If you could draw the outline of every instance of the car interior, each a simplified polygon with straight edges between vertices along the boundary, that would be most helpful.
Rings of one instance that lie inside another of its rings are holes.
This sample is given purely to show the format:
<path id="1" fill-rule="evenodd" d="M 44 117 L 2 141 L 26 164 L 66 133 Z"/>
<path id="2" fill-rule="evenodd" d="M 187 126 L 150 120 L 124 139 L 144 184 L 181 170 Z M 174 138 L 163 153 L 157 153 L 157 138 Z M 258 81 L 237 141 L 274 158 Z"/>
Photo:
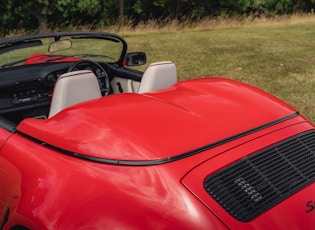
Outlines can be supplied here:
<path id="1" fill-rule="evenodd" d="M 10 72 L 5 69 L 0 72 L 0 78 L 4 80 L 0 87 L 0 126 L 11 132 L 15 132 L 15 128 L 24 118 L 49 119 L 64 109 L 72 105 L 112 94 L 129 93 L 146 93 L 167 88 L 177 82 L 177 75 L 175 63 L 168 61 L 151 63 L 144 72 L 124 67 L 118 68 L 108 64 L 102 66 L 106 72 L 105 75 L 97 76 L 97 67 L 93 66 L 92 63 L 86 62 L 79 68 L 69 72 L 69 63 L 55 63 L 53 69 L 51 64 L 40 68 L 37 64 L 32 67 L 28 66 L 27 72 L 23 69 L 15 69 L 14 73 L 22 73 L 14 77 L 7 77 Z"/>

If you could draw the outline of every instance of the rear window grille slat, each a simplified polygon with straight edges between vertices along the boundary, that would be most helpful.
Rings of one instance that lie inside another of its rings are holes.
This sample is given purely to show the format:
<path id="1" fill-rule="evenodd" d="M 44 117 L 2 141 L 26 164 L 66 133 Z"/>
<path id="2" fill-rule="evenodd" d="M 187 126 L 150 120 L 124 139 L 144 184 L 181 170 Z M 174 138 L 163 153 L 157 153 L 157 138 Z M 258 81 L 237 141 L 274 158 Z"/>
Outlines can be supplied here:
<path id="1" fill-rule="evenodd" d="M 221 206 L 235 218 L 240 221 L 246 222 L 251 220 L 296 192 L 315 181 L 315 131 L 310 131 L 290 138 L 253 154 L 206 178 L 204 182 L 204 187 L 210 196 L 214 198 Z"/>

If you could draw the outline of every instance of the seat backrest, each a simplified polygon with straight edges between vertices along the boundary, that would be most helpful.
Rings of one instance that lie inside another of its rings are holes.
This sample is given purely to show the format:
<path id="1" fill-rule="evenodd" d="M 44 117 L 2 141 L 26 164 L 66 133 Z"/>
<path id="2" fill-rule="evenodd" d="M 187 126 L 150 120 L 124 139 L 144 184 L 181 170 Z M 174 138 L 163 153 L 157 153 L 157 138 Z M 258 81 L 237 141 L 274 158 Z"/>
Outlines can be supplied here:
<path id="1" fill-rule="evenodd" d="M 163 61 L 165 62 L 161 62 L 151 63 L 144 72 L 141 81 L 138 93 L 143 93 L 161 89 L 167 88 L 176 83 L 177 81 L 177 74 L 176 67 L 174 63 L 170 61 Z"/>
<path id="2" fill-rule="evenodd" d="M 92 71 L 86 70 L 81 70 L 79 71 L 69 72 L 61 75 L 57 80 L 54 88 L 53 93 L 50 109 L 48 117 L 49 118 L 53 116 L 62 110 L 72 105 L 82 102 L 98 98 L 101 98 L 101 93 L 99 85 L 96 77 Z"/>

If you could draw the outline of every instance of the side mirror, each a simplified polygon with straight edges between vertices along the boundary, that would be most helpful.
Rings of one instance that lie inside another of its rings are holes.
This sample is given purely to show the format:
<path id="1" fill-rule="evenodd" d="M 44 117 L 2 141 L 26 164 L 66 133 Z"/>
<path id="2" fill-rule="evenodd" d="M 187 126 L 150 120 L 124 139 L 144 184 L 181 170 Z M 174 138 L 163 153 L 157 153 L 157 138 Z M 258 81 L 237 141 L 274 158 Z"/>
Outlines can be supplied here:
<path id="1" fill-rule="evenodd" d="M 127 53 L 125 58 L 124 63 L 127 66 L 138 66 L 146 64 L 146 54 L 143 52 L 133 52 L 131 53 Z"/>

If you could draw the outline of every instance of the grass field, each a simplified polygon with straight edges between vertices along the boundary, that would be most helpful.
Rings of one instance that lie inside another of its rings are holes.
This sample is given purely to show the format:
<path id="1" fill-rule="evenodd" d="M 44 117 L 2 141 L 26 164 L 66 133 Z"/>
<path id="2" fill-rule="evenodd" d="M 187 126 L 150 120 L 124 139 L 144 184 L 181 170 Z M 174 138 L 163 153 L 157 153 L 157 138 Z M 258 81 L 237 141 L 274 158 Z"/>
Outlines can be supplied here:
<path id="1" fill-rule="evenodd" d="M 151 22 L 133 28 L 127 24 L 123 27 L 114 26 L 103 30 L 120 34 L 126 39 L 129 45 L 129 51 L 146 51 L 148 58 L 148 63 L 166 60 L 172 60 L 177 66 L 179 80 L 208 76 L 218 76 L 235 79 L 256 86 L 281 98 L 296 108 L 309 119 L 315 123 L 315 15 L 295 15 L 287 17 L 279 17 L 270 19 L 258 18 L 207 19 L 197 23 L 193 23 L 189 20 L 181 24 L 175 21 L 168 21 L 162 24 Z M 69 30 L 89 30 L 89 28 L 69 28 Z M 144 70 L 146 66 L 139 69 Z"/>
<path id="2" fill-rule="evenodd" d="M 171 26 L 160 29 L 147 25 L 140 29 L 121 31 L 120 34 L 124 36 L 129 44 L 129 51 L 146 51 L 148 58 L 148 62 L 171 60 L 176 63 L 180 80 L 206 76 L 220 76 L 239 80 L 251 84 L 275 95 L 291 104 L 315 123 L 315 16 L 310 16 L 299 16 L 271 21 L 263 20 L 247 22 L 233 21 L 223 23 L 207 22 L 197 25 L 190 25 L 186 27 Z"/>

